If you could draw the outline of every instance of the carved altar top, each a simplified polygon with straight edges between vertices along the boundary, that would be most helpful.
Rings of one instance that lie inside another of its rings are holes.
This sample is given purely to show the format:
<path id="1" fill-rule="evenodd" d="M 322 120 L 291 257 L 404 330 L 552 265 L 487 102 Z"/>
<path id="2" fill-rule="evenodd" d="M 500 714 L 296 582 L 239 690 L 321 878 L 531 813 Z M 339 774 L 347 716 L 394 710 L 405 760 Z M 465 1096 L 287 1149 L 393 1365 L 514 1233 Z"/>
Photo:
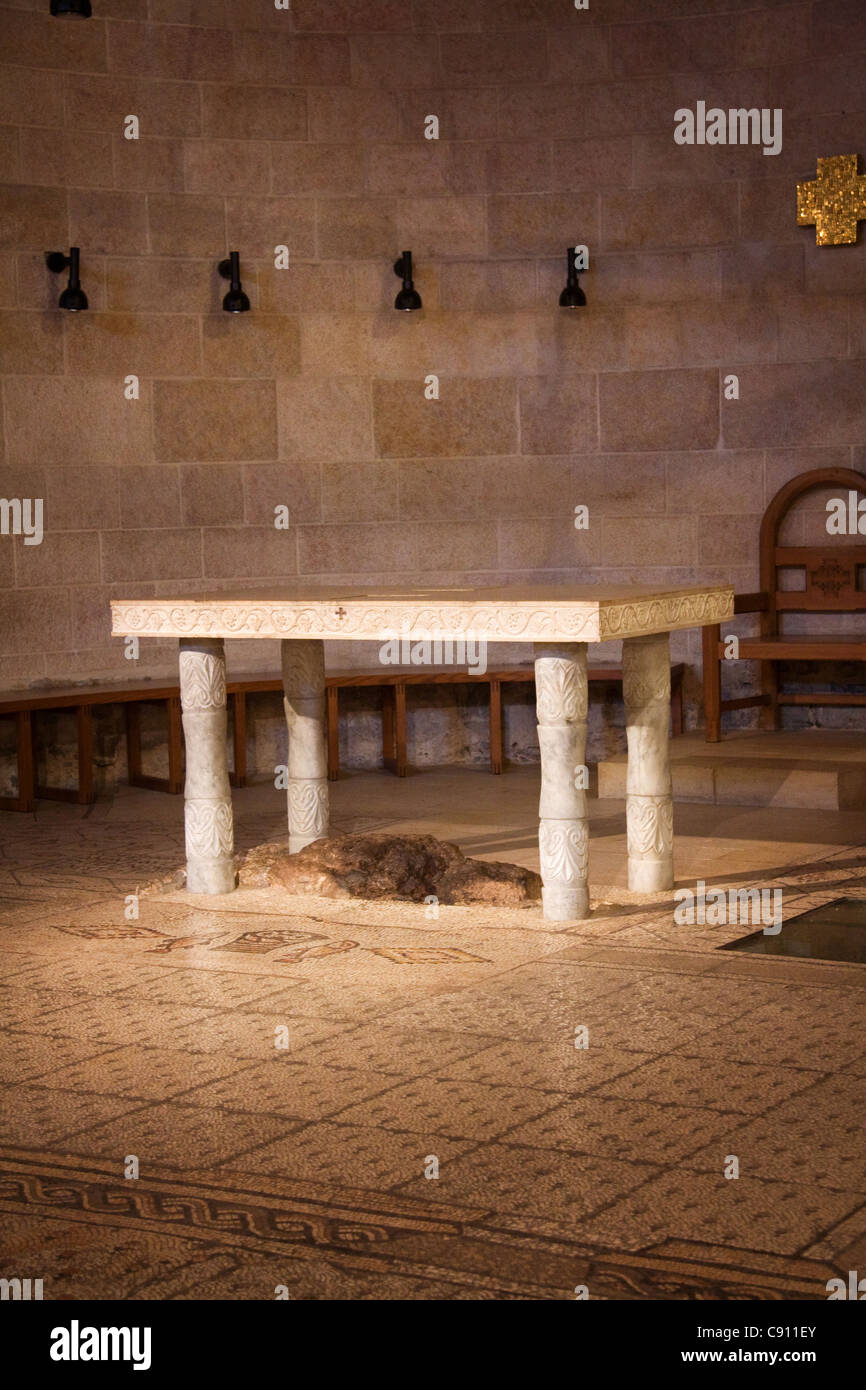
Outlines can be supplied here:
<path id="1" fill-rule="evenodd" d="M 112 600 L 112 634 L 188 638 L 311 638 L 385 641 L 398 635 L 432 640 L 483 639 L 493 642 L 596 642 L 715 623 L 733 617 L 733 587 L 718 585 L 673 588 L 624 585 L 561 585 L 460 588 L 386 587 L 354 588 L 299 585 L 262 590 L 229 589 L 196 596 Z"/>

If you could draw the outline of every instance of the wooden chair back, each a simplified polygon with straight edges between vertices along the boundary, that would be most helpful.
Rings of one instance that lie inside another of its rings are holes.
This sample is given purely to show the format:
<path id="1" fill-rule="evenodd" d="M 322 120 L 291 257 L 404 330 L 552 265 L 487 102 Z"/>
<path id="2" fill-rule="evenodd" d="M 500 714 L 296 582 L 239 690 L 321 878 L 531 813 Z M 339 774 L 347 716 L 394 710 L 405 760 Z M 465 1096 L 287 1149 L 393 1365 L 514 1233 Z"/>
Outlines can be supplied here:
<path id="1" fill-rule="evenodd" d="M 823 468 L 804 473 L 789 481 L 773 497 L 763 517 L 760 530 L 760 569 L 762 594 L 766 596 L 766 605 L 762 613 L 762 636 L 778 636 L 779 615 L 785 612 L 849 612 L 866 611 L 866 591 L 858 586 L 861 567 L 866 567 L 866 538 L 862 543 L 856 534 L 849 543 L 843 536 L 828 537 L 828 545 L 780 546 L 778 540 L 781 525 L 794 502 L 809 491 L 831 487 L 847 502 L 849 492 L 866 495 L 866 474 L 847 468 Z M 804 577 L 804 587 L 796 590 L 780 588 L 779 576 L 782 569 L 799 569 Z"/>

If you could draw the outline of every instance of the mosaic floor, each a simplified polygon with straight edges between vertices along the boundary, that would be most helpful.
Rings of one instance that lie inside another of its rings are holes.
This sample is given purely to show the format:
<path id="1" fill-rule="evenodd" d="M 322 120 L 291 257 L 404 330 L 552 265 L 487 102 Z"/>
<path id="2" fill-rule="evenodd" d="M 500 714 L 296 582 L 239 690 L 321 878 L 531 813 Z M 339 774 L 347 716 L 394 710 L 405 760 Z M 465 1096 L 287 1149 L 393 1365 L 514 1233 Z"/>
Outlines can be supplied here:
<path id="1" fill-rule="evenodd" d="M 675 926 L 671 894 L 639 899 L 625 891 L 625 813 L 620 802 L 593 802 L 592 919 L 569 927 L 543 922 L 539 909 L 441 908 L 433 921 L 422 906 L 281 898 L 269 889 L 245 889 L 217 902 L 151 886 L 178 866 L 182 835 L 181 799 L 128 788 L 90 809 L 41 802 L 37 818 L 2 814 L 0 976 L 2 1277 L 43 1278 L 46 1298 L 271 1299 L 280 1286 L 294 1299 L 572 1298 L 580 1285 L 594 1298 L 826 1298 L 827 1279 L 866 1266 L 866 1160 L 859 1128 L 866 1098 L 865 967 L 718 952 L 744 928 Z M 866 897 L 866 814 L 678 806 L 677 882 L 783 887 L 785 917 L 836 897 Z M 384 773 L 349 776 L 333 788 L 334 829 L 425 831 L 456 840 L 467 853 L 533 864 L 537 778 L 531 767 L 498 778 L 467 770 L 430 771 L 400 782 Z M 237 839 L 242 849 L 284 833 L 284 799 L 269 786 L 235 792 Z M 733 1155 L 741 1176 L 724 1176 Z"/>

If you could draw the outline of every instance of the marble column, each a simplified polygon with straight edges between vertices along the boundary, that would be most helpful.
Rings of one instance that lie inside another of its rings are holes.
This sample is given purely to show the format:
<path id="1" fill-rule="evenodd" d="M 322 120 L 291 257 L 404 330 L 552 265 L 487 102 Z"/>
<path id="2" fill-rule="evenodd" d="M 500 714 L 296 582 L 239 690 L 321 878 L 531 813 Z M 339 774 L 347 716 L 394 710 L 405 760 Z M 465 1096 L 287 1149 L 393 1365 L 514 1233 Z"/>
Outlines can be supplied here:
<path id="1" fill-rule="evenodd" d="M 589 914 L 588 881 L 588 828 L 586 814 L 586 792 L 576 782 L 584 765 L 587 724 L 587 646 L 583 643 L 535 646 L 535 673 L 542 782 L 539 809 L 539 844 L 541 875 L 543 884 L 543 916 L 552 921 L 580 920 Z"/>
<path id="2" fill-rule="evenodd" d="M 185 824 L 187 867 L 187 890 L 194 893 L 219 894 L 231 892 L 235 886 L 233 819 L 226 747 L 226 688 L 224 644 L 221 639 L 181 639 L 179 660 L 181 703 L 186 756 L 185 795 Z"/>
<path id="3" fill-rule="evenodd" d="M 668 890 L 673 887 L 673 806 L 669 757 L 670 725 L 670 666 L 669 633 L 623 640 L 623 685 L 626 715 L 628 755 L 626 811 L 628 846 L 628 886 L 633 891 L 649 893 Z"/>
<path id="4" fill-rule="evenodd" d="M 318 838 L 327 838 L 329 829 L 329 800 L 325 722 L 324 644 L 322 640 L 283 640 L 281 646 L 285 712 L 288 730 L 288 804 L 289 850 L 293 854 Z"/>

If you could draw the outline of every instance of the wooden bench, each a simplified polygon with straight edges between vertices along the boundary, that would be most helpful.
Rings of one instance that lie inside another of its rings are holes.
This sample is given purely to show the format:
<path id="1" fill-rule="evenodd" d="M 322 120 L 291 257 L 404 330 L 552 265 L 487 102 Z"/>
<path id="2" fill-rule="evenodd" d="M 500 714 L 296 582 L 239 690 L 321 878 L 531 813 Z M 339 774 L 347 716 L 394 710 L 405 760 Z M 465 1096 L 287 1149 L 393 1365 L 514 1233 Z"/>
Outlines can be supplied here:
<path id="1" fill-rule="evenodd" d="M 95 800 L 93 776 L 93 709 L 97 706 L 119 703 L 125 704 L 129 778 L 130 784 L 175 793 L 181 792 L 183 787 L 181 714 L 179 688 L 176 684 L 146 684 L 139 681 L 99 686 L 76 686 L 0 694 L 0 715 L 13 715 L 16 719 L 16 742 L 18 793 L 16 797 L 0 797 L 0 808 L 28 812 L 34 809 L 35 800 L 44 798 L 88 804 Z M 36 783 L 36 752 L 39 712 L 58 709 L 75 710 L 78 740 L 78 773 L 76 788 L 54 788 Z M 163 779 L 142 775 L 141 767 L 140 705 L 148 702 L 164 703 L 167 711 L 169 776 Z"/>
<path id="2" fill-rule="evenodd" d="M 725 661 L 725 645 L 719 624 L 703 627 L 703 669 L 706 742 L 720 741 L 722 713 L 759 706 L 761 728 L 779 729 L 781 706 L 866 706 L 866 694 L 840 692 L 780 693 L 778 664 L 785 661 L 866 661 L 866 635 L 784 635 L 781 624 L 785 613 L 829 614 L 866 612 L 866 591 L 858 587 L 858 570 L 866 565 L 866 544 L 846 543 L 845 537 L 828 538 L 828 545 L 779 546 L 779 529 L 792 504 L 805 493 L 820 488 L 834 488 L 847 500 L 848 491 L 866 493 L 866 474 L 843 468 L 825 468 L 803 473 L 783 486 L 771 500 L 760 525 L 760 592 L 734 596 L 735 613 L 760 613 L 760 632 L 756 637 L 739 637 L 738 659 L 760 661 L 760 693 L 735 699 L 721 699 L 721 671 Z M 803 574 L 803 589 L 780 588 L 779 570 L 795 569 Z"/>
<path id="3" fill-rule="evenodd" d="M 16 740 L 18 796 L 0 798 L 0 809 L 31 812 L 37 799 L 53 799 L 90 805 L 95 799 L 93 776 L 93 707 L 121 703 L 125 707 L 128 777 L 129 785 L 178 794 L 183 790 L 183 742 L 179 683 L 137 681 L 96 686 L 76 686 L 0 694 L 0 715 L 12 715 L 17 719 Z M 78 736 L 77 783 L 75 788 L 54 788 L 36 783 L 37 713 L 54 709 L 75 710 Z M 228 706 L 233 715 L 233 744 L 236 766 L 230 777 L 233 786 L 246 786 L 246 694 L 252 691 L 283 691 L 281 678 L 251 676 L 227 683 Z M 165 704 L 168 745 L 168 777 L 162 779 L 142 773 L 140 710 L 145 703 Z"/>
<path id="4" fill-rule="evenodd" d="M 490 670 L 481 675 L 461 670 L 425 669 L 411 670 L 382 668 L 374 672 L 348 672 L 326 675 L 328 707 L 328 776 L 331 781 L 339 777 L 339 692 L 341 688 L 368 686 L 385 687 L 386 693 L 383 714 L 383 758 L 385 765 L 401 778 L 408 774 L 406 694 L 408 686 L 452 684 L 486 684 L 489 689 L 489 730 L 490 770 L 494 775 L 502 773 L 502 684 L 518 682 L 534 684 L 534 667 L 528 666 Z M 671 699 L 673 732 L 680 735 L 683 731 L 682 688 L 684 665 L 680 663 L 671 667 Z M 622 684 L 621 667 L 591 665 L 587 668 L 589 682 Z"/>
<path id="5" fill-rule="evenodd" d="M 0 797 L 0 809 L 31 813 L 37 799 L 48 798 L 90 805 L 95 799 L 93 772 L 93 707 L 121 703 L 125 706 L 129 785 L 178 794 L 183 791 L 183 747 L 180 693 L 178 684 L 139 681 L 98 686 L 77 686 L 0 694 L 0 714 L 16 718 L 17 796 Z M 339 777 L 339 689 L 381 686 L 386 691 L 383 709 L 383 758 L 386 766 L 402 778 L 408 774 L 406 694 L 408 686 L 451 684 L 488 684 L 491 773 L 502 772 L 502 684 L 513 682 L 535 683 L 532 666 L 506 668 L 477 675 L 464 671 L 425 668 L 419 671 L 382 667 L 374 671 L 347 671 L 326 674 L 328 759 L 328 778 L 333 781 Z M 78 772 L 76 788 L 54 788 L 36 783 L 37 713 L 57 709 L 75 710 L 78 736 Z M 246 740 L 246 697 L 251 694 L 283 691 L 281 677 L 250 675 L 226 681 L 227 703 L 231 721 L 233 752 L 232 786 L 243 787 L 247 781 Z M 165 704 L 168 739 L 168 778 L 158 778 L 142 773 L 140 708 L 145 703 Z M 671 667 L 673 733 L 682 733 L 682 684 L 684 665 L 678 664 Z M 590 682 L 622 683 L 622 671 L 616 666 L 589 666 Z"/>

